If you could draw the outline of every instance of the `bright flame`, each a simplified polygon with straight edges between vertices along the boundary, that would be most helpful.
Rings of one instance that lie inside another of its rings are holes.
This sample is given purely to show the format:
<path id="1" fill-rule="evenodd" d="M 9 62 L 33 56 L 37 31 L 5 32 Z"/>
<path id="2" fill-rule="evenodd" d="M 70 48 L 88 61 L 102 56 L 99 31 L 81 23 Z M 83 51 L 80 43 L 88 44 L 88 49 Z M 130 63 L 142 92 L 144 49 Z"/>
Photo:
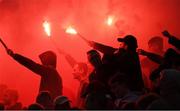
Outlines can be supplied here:
<path id="1" fill-rule="evenodd" d="M 107 18 L 107 25 L 111 26 L 112 25 L 114 21 L 114 17 L 110 16 Z"/>
<path id="2" fill-rule="evenodd" d="M 45 21 L 43 24 L 44 30 L 48 37 L 52 36 L 51 35 L 51 30 L 50 23 L 47 22 L 49 21 Z"/>
<path id="3" fill-rule="evenodd" d="M 74 34 L 77 34 L 77 31 L 72 27 L 70 26 L 66 29 L 66 33 L 72 34 L 76 35 Z"/>

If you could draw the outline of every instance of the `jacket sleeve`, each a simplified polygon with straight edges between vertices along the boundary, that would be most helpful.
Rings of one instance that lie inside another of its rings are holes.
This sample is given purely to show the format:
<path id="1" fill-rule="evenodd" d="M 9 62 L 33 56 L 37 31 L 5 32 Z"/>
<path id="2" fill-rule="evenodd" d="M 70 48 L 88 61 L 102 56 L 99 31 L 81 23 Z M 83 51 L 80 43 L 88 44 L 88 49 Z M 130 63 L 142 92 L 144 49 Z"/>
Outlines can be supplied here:
<path id="1" fill-rule="evenodd" d="M 70 55 L 66 55 L 65 58 L 72 68 L 75 66 L 76 63 L 77 65 L 77 61 L 71 56 Z"/>
<path id="2" fill-rule="evenodd" d="M 147 55 L 146 55 L 149 59 L 158 64 L 161 64 L 163 60 L 163 57 L 159 55 L 149 52 L 148 53 Z"/>
<path id="3" fill-rule="evenodd" d="M 108 46 L 95 42 L 93 46 L 93 48 L 99 51 L 104 54 L 112 54 L 118 49 Z"/>
<path id="4" fill-rule="evenodd" d="M 173 37 L 170 37 L 168 41 L 169 43 L 170 44 L 174 46 L 178 49 L 180 49 L 180 40 L 178 38 L 171 36 Z"/>
<path id="5" fill-rule="evenodd" d="M 24 66 L 35 73 L 39 75 L 42 75 L 45 71 L 45 70 L 44 66 L 40 65 L 41 64 L 36 63 L 30 59 L 18 54 L 14 54 L 13 57 L 16 61 Z"/>

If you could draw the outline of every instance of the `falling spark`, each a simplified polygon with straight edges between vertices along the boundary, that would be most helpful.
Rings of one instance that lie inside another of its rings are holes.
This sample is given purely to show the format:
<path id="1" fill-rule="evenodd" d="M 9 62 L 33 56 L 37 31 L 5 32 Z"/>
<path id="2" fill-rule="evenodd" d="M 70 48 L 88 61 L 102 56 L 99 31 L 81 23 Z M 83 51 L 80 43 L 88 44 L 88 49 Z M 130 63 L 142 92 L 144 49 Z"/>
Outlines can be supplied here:
<path id="1" fill-rule="evenodd" d="M 44 30 L 48 37 L 52 36 L 51 35 L 51 30 L 50 23 L 47 22 L 49 21 L 45 21 L 43 24 Z"/>
<path id="2" fill-rule="evenodd" d="M 75 35 L 77 34 L 77 32 L 73 27 L 69 26 L 66 30 L 66 34 L 67 33 Z"/>

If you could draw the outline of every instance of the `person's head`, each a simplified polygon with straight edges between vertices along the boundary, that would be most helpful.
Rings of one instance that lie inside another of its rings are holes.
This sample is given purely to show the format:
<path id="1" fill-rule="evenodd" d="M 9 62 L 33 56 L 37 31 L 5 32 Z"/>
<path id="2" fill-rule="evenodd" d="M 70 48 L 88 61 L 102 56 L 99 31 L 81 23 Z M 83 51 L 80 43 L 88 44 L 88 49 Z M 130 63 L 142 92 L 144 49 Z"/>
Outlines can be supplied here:
<path id="1" fill-rule="evenodd" d="M 28 106 L 28 110 L 44 110 L 44 107 L 41 105 L 37 103 L 33 103 L 35 104 L 32 104 Z"/>
<path id="2" fill-rule="evenodd" d="M 101 65 L 102 64 L 101 57 L 99 53 L 100 52 L 98 52 L 95 50 L 91 50 L 87 52 L 88 61 L 92 64 L 95 68 Z"/>
<path id="3" fill-rule="evenodd" d="M 149 51 L 154 53 L 158 53 L 162 52 L 163 48 L 163 39 L 161 37 L 157 36 L 153 37 L 148 41 L 148 43 Z"/>
<path id="4" fill-rule="evenodd" d="M 118 72 L 113 76 L 112 77 L 109 81 L 109 85 L 111 89 L 112 93 L 114 93 L 114 94 L 117 98 L 121 98 L 122 97 L 130 90 L 128 77 L 123 73 Z"/>
<path id="5" fill-rule="evenodd" d="M 14 104 L 18 101 L 19 97 L 19 95 L 17 91 L 18 90 L 11 89 L 7 89 L 4 94 L 3 99 L 4 106 L 5 105 L 10 105 Z"/>
<path id="6" fill-rule="evenodd" d="M 124 48 L 126 50 L 131 50 L 135 51 L 136 50 L 138 46 L 136 37 L 135 37 L 132 35 L 127 35 L 123 38 L 119 38 L 117 39 L 120 43 L 120 48 Z"/>
<path id="7" fill-rule="evenodd" d="M 87 76 L 88 68 L 87 64 L 82 62 L 83 63 L 78 63 L 73 67 L 73 71 L 74 79 L 76 79 L 80 80 L 86 77 Z"/>
<path id="8" fill-rule="evenodd" d="M 52 100 L 50 92 L 46 91 L 41 91 L 36 98 L 36 103 L 40 104 L 46 108 L 46 109 L 50 107 L 53 103 L 53 100 Z"/>
<path id="9" fill-rule="evenodd" d="M 43 52 L 43 53 L 39 55 L 39 57 L 43 65 L 55 67 L 53 68 L 56 68 L 57 57 L 55 53 L 52 51 L 45 51 L 47 52 Z"/>
<path id="10" fill-rule="evenodd" d="M 112 100 L 110 96 L 106 94 L 102 93 L 93 92 L 93 93 L 88 94 L 85 100 L 85 109 L 90 110 L 104 110 L 102 109 L 106 110 L 109 109 L 113 109 L 113 105 L 110 105 L 110 104 Z"/>
<path id="11" fill-rule="evenodd" d="M 65 96 L 59 96 L 55 98 L 54 103 L 55 107 L 54 105 L 55 109 L 56 110 L 67 110 L 71 109 L 70 100 Z"/>

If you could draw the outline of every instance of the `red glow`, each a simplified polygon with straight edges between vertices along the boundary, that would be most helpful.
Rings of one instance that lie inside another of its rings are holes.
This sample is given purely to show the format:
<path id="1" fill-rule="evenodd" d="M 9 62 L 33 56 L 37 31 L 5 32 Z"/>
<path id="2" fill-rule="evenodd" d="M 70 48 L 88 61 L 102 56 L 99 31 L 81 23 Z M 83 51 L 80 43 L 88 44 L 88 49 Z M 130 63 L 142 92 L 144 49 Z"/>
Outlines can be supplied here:
<path id="1" fill-rule="evenodd" d="M 179 9 L 180 5 L 180 0 L 0 0 L 0 35 L 2 35 L 4 42 L 7 43 L 8 47 L 16 53 L 22 54 L 36 62 L 41 64 L 38 55 L 44 51 L 51 50 L 57 54 L 58 61 L 57 62 L 57 69 L 61 76 L 62 76 L 64 89 L 64 94 L 69 96 L 73 103 L 74 103 L 79 83 L 77 80 L 73 79 L 72 70 L 73 70 L 69 65 L 63 56 L 59 54 L 55 47 L 52 45 L 51 41 L 47 40 L 44 36 L 51 37 L 53 34 L 53 40 L 57 45 L 57 47 L 62 49 L 71 55 L 78 61 L 83 62 L 87 62 L 86 52 L 91 49 L 89 46 L 78 37 L 72 40 L 67 37 L 70 34 L 78 35 L 78 33 L 82 33 L 89 40 L 91 40 L 106 44 L 115 47 L 119 47 L 119 43 L 116 41 L 117 35 L 121 32 L 120 36 L 123 36 L 127 34 L 132 34 L 136 36 L 138 41 L 138 46 L 141 48 L 148 49 L 148 41 L 153 35 L 161 36 L 161 32 L 165 29 L 169 30 L 173 34 L 180 38 L 180 33 L 179 29 L 180 23 L 179 21 L 180 17 Z M 22 66 L 13 59 L 7 55 L 2 45 L 0 45 L 0 83 L 7 84 L 10 88 L 17 89 L 20 95 L 20 100 L 23 104 L 25 106 L 35 102 L 35 98 L 38 93 L 40 77 L 31 71 Z M 71 34 L 64 31 L 70 23 L 76 27 L 71 26 L 70 28 L 74 29 Z M 169 47 L 167 39 L 164 39 L 164 44 L 166 50 Z M 47 16 L 52 19 L 49 21 L 42 21 Z M 110 27 L 116 25 L 117 29 Z M 111 16 L 107 16 L 108 13 Z"/>

